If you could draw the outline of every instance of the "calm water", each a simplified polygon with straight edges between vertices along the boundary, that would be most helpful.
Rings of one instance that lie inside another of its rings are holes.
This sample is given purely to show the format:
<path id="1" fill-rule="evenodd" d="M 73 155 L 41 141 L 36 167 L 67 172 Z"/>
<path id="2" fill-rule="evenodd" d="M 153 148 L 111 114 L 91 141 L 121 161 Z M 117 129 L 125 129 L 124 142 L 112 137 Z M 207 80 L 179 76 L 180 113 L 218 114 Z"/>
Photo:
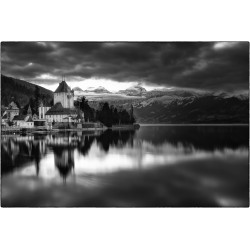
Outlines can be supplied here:
<path id="1" fill-rule="evenodd" d="M 54 206 L 137 207 L 190 206 L 194 207 L 221 206 L 249 206 L 249 187 L 248 183 L 249 175 L 248 161 L 249 135 L 248 127 L 212 126 L 142 126 L 138 131 L 118 131 L 67 133 L 48 135 L 14 136 L 10 137 L 2 136 L 1 146 L 2 196 L 2 206 Z"/>

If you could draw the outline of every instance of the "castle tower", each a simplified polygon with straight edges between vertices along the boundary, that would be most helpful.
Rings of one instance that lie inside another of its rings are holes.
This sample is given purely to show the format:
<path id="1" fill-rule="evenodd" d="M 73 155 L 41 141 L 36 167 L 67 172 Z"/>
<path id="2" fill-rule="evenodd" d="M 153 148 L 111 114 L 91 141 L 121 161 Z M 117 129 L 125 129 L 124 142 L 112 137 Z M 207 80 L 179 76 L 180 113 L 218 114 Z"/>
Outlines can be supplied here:
<path id="1" fill-rule="evenodd" d="M 27 111 L 27 115 L 33 116 L 32 115 L 32 111 L 30 105 L 29 106 Z"/>
<path id="2" fill-rule="evenodd" d="M 64 109 L 65 108 L 70 108 L 70 109 L 74 108 L 74 95 L 70 88 L 64 80 L 59 84 L 59 86 L 58 87 L 54 93 L 54 106 L 57 103 L 61 103 Z"/>
<path id="3" fill-rule="evenodd" d="M 43 104 L 43 102 L 41 102 L 38 109 L 39 113 L 39 119 L 45 119 L 45 116 L 46 112 L 52 107 L 45 107 Z"/>

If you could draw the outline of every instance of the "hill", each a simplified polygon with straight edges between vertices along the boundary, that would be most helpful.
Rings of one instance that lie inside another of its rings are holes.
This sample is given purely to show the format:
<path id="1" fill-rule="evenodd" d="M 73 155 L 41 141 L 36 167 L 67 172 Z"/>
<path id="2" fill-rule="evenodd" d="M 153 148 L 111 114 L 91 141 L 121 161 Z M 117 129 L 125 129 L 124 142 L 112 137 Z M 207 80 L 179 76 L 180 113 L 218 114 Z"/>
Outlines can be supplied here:
<path id="1" fill-rule="evenodd" d="M 134 106 L 134 113 L 138 123 L 144 123 L 211 123 L 249 123 L 249 99 L 248 95 L 237 95 L 225 93 L 200 93 L 189 91 L 184 91 L 152 91 L 145 94 L 143 98 L 136 98 L 130 99 L 126 98 L 114 100 L 115 99 L 106 100 L 112 105 L 129 109 L 131 104 Z M 90 104 L 98 107 L 98 100 L 90 102 Z"/>
<path id="2" fill-rule="evenodd" d="M 134 113 L 137 118 L 138 122 L 145 123 L 249 123 L 249 99 L 242 99 L 235 97 L 229 97 L 227 98 L 210 95 L 198 96 L 200 97 L 194 96 L 187 97 L 173 96 L 174 97 L 165 96 L 154 98 L 150 98 L 134 105 Z"/>
<path id="3" fill-rule="evenodd" d="M 49 104 L 53 99 L 53 92 L 47 89 L 31 83 L 21 80 L 6 76 L 2 75 L 1 76 L 1 105 L 3 106 L 7 106 L 11 101 L 13 96 L 18 103 L 19 103 L 21 107 L 26 105 L 31 97 L 34 98 L 34 94 L 36 86 L 38 87 L 41 95 Z"/>

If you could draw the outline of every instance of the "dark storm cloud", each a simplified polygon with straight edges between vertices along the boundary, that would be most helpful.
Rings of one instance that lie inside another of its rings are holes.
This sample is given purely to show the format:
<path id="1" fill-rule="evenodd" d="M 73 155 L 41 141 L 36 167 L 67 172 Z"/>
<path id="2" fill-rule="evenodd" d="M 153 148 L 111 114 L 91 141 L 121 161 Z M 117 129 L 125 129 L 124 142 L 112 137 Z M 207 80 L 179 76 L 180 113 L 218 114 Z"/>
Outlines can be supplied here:
<path id="1" fill-rule="evenodd" d="M 38 82 L 43 82 L 48 84 L 57 82 L 61 75 L 66 75 L 68 79 L 80 80 L 86 78 L 91 78 L 112 79 L 120 82 L 127 81 L 143 82 L 152 85 L 188 88 L 215 90 L 247 90 L 249 79 L 249 46 L 248 42 L 222 42 L 218 43 L 206 42 L 147 43 L 118 43 L 114 42 L 102 43 L 85 43 L 75 42 L 71 43 L 43 42 L 39 43 L 31 42 L 26 43 L 21 42 L 19 43 L 2 43 L 2 73 L 11 76 Z"/>

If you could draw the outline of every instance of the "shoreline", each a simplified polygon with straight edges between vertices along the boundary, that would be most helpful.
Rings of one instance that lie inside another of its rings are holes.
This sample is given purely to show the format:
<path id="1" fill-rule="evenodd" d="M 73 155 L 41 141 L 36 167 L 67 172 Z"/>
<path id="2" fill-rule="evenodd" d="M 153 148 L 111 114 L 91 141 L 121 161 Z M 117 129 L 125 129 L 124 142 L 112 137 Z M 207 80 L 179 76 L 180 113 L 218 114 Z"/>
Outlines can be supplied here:
<path id="1" fill-rule="evenodd" d="M 209 123 L 211 124 L 202 123 L 198 124 L 200 123 L 191 123 L 183 124 L 185 123 L 181 124 L 165 124 L 161 123 L 157 124 L 158 123 L 154 124 L 148 124 L 140 123 L 140 126 L 248 126 L 250 125 L 246 123 L 246 124 L 241 123 L 227 124 L 229 123 L 225 124 L 217 124 L 215 123 L 216 124 Z"/>
<path id="2" fill-rule="evenodd" d="M 104 131 L 109 129 L 112 130 L 136 130 L 140 128 L 141 127 L 148 127 L 159 126 L 164 127 L 164 126 L 168 127 L 175 126 L 183 127 L 188 126 L 208 126 L 206 127 L 212 126 L 216 126 L 227 127 L 231 126 L 238 127 L 236 126 L 243 127 L 249 126 L 249 124 L 195 124 L 191 123 L 187 124 L 145 124 L 141 123 L 141 124 L 137 123 L 137 125 L 118 125 L 108 128 L 109 127 L 97 128 L 77 128 L 57 129 L 48 129 L 50 130 L 44 129 L 44 130 L 32 128 L 15 128 L 1 129 L 1 135 L 16 134 L 22 134 L 22 129 L 26 129 L 25 134 L 45 134 L 50 133 L 71 132 L 76 132 L 97 131 Z"/>
<path id="3" fill-rule="evenodd" d="M 1 135 L 16 134 L 28 134 L 26 135 L 33 134 L 44 134 L 66 132 L 77 132 L 96 131 L 105 131 L 109 129 L 112 130 L 135 130 L 139 128 L 140 127 L 137 123 L 137 125 L 119 125 L 111 127 L 102 127 L 82 128 L 56 128 L 52 129 L 40 128 L 16 128 L 18 127 L 12 128 L 2 128 L 1 131 Z"/>

